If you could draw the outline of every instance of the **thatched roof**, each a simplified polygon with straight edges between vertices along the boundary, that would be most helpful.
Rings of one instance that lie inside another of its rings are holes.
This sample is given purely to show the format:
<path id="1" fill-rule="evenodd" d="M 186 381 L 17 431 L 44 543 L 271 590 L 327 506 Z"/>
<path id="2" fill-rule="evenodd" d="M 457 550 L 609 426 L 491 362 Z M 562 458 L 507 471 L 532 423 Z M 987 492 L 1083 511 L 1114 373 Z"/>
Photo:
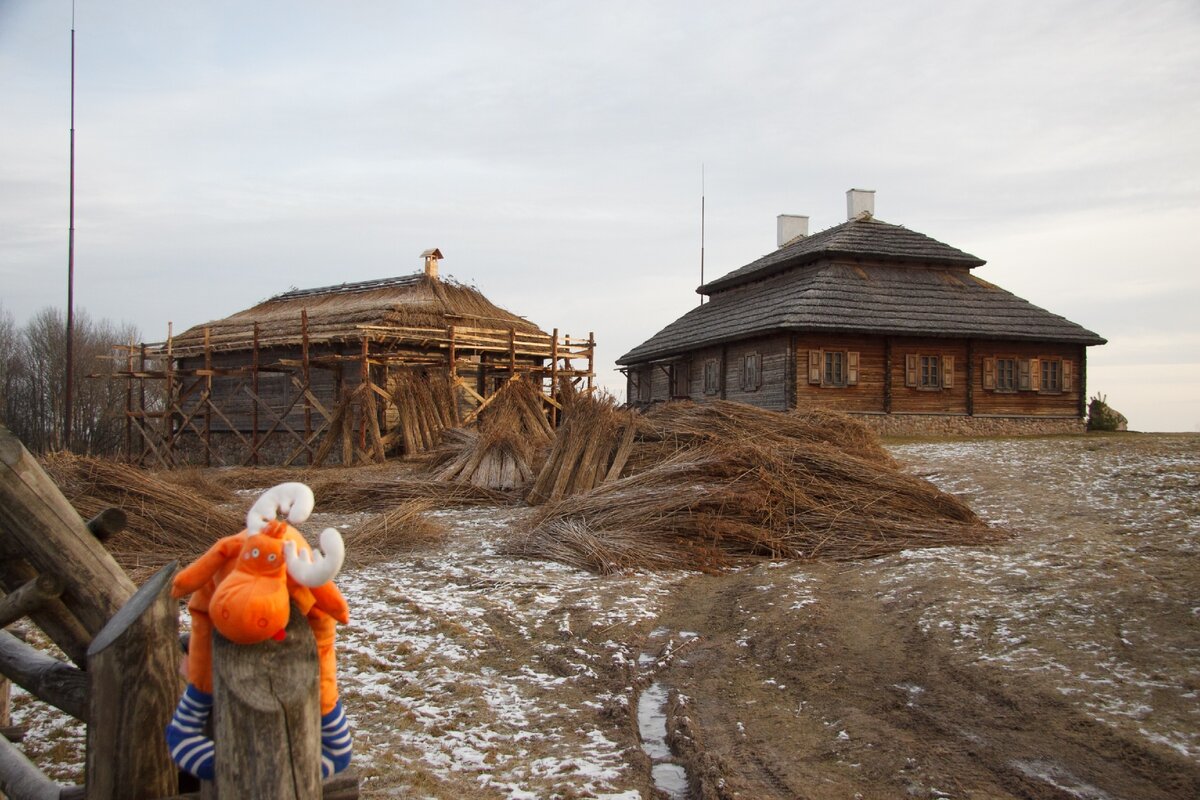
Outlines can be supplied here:
<path id="1" fill-rule="evenodd" d="M 417 273 L 410 275 L 310 289 L 293 289 L 225 318 L 194 326 L 173 339 L 173 351 L 176 356 L 185 357 L 204 351 L 204 328 L 209 328 L 210 346 L 214 352 L 249 349 L 252 345 L 254 324 L 259 324 L 259 347 L 298 345 L 301 341 L 301 311 L 307 311 L 309 343 L 316 344 L 361 341 L 363 334 L 360 326 L 373 326 L 442 329 L 454 325 L 506 330 L 511 327 L 519 332 L 544 333 L 534 324 L 493 304 L 475 288 Z"/>
<path id="2" fill-rule="evenodd" d="M 1099 335 L 977 277 L 964 268 L 872 265 L 864 268 L 836 263 L 824 262 L 714 294 L 709 302 L 692 310 L 616 361 L 628 365 L 672 356 L 702 347 L 780 331 L 877 334 L 881 335 L 967 337 L 981 339 L 1032 340 L 1096 345 L 1106 343 Z"/>
<path id="3" fill-rule="evenodd" d="M 869 217 L 853 219 L 820 232 L 790 242 L 773 252 L 698 288 L 697 293 L 710 294 L 754 280 L 759 280 L 789 269 L 819 260 L 836 258 L 877 259 L 897 263 L 910 263 L 948 265 L 970 268 L 984 264 L 984 260 L 915 231 Z"/>

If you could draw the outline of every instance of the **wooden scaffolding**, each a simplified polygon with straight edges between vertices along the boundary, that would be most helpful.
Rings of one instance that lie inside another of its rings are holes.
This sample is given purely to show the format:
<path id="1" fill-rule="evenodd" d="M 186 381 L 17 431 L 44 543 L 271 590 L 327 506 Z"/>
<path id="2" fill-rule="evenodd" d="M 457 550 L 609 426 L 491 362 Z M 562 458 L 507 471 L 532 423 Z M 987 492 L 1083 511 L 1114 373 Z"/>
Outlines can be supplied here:
<path id="1" fill-rule="evenodd" d="M 170 334 L 164 343 L 131 343 L 118 348 L 116 378 L 126 380 L 125 451 L 130 463 L 168 468 L 192 464 L 219 466 L 274 464 L 279 466 L 377 463 L 394 454 L 409 455 L 437 446 L 442 428 L 469 424 L 507 380 L 528 379 L 539 389 L 548 421 L 556 427 L 561 406 L 557 397 L 565 381 L 577 392 L 594 389 L 594 334 L 582 338 L 501 328 L 455 325 L 433 328 L 356 325 L 352 336 L 311 343 L 307 313 L 300 312 L 297 341 L 261 340 L 256 322 L 249 349 L 221 349 L 205 327 L 203 345 L 179 352 Z"/>

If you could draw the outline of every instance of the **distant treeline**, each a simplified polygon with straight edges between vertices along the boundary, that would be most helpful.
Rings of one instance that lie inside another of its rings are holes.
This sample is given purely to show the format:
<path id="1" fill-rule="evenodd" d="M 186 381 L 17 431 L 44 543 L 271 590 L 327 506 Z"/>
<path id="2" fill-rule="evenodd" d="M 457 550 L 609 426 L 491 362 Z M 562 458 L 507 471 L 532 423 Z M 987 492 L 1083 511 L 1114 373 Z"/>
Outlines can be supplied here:
<path id="1" fill-rule="evenodd" d="M 40 453 L 63 448 L 66 371 L 66 336 L 65 313 L 49 306 L 36 313 L 23 327 L 16 326 L 12 314 L 0 306 L 0 420 L 32 451 Z M 76 311 L 73 328 L 73 407 L 70 448 L 73 452 L 95 455 L 119 453 L 124 441 L 125 382 L 107 378 L 113 369 L 113 346 L 141 340 L 135 327 L 115 324 L 106 320 L 94 321 L 84 312 Z"/>

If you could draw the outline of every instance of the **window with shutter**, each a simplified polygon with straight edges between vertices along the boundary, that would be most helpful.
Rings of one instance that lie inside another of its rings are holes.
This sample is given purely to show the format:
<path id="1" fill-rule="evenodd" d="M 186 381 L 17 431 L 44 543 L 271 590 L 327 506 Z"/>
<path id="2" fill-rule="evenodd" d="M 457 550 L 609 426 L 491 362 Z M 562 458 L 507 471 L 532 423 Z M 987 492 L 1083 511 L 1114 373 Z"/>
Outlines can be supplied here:
<path id="1" fill-rule="evenodd" d="M 942 356 L 942 388 L 953 388 L 954 365 L 955 360 L 954 356 Z"/>
<path id="2" fill-rule="evenodd" d="M 919 363 L 919 358 L 917 354 L 907 354 L 905 357 L 905 385 L 909 387 L 915 387 L 918 385 Z"/>
<path id="3" fill-rule="evenodd" d="M 1038 384 L 1040 391 L 1053 393 L 1063 391 L 1063 362 L 1056 359 L 1041 359 L 1040 364 L 1040 371 Z"/>
<path id="4" fill-rule="evenodd" d="M 918 355 L 919 367 L 919 374 L 918 387 L 924 389 L 941 389 L 940 357 L 935 356 Z"/>
<path id="5" fill-rule="evenodd" d="M 822 385 L 828 387 L 844 387 L 846 383 L 846 353 L 838 351 L 824 351 L 824 365 Z"/>
<path id="6" fill-rule="evenodd" d="M 1016 391 L 1018 387 L 1019 369 L 1017 360 L 1012 358 L 996 358 L 995 363 L 995 391 L 1008 392 Z"/>

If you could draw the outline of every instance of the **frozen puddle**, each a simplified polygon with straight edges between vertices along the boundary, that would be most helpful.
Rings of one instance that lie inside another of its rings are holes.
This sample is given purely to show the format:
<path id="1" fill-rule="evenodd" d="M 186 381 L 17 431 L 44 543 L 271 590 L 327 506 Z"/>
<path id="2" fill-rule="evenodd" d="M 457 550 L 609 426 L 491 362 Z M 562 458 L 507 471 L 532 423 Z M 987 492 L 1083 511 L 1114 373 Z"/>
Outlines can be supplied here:
<path id="1" fill-rule="evenodd" d="M 687 771 L 683 766 L 672 761 L 673 755 L 667 742 L 667 722 L 666 707 L 668 699 L 668 688 L 655 680 L 639 696 L 637 713 L 639 734 L 644 751 L 652 761 L 652 777 L 655 787 L 673 800 L 687 800 L 689 785 Z M 641 653 L 638 659 L 639 665 L 644 667 L 657 664 L 660 658 L 650 653 Z M 650 634 L 652 640 L 665 638 L 669 632 L 665 629 L 657 629 Z M 669 659 L 673 652 L 672 642 L 668 642 L 665 656 Z M 684 633 L 683 638 L 693 638 L 697 635 Z"/>
<path id="2" fill-rule="evenodd" d="M 672 754 L 666 739 L 666 706 L 668 694 L 668 689 L 658 682 L 654 682 L 642 692 L 638 702 L 638 726 L 643 749 L 653 762 L 652 775 L 655 787 L 674 800 L 685 800 L 688 795 L 688 779 L 686 770 L 682 765 L 671 763 Z"/>

